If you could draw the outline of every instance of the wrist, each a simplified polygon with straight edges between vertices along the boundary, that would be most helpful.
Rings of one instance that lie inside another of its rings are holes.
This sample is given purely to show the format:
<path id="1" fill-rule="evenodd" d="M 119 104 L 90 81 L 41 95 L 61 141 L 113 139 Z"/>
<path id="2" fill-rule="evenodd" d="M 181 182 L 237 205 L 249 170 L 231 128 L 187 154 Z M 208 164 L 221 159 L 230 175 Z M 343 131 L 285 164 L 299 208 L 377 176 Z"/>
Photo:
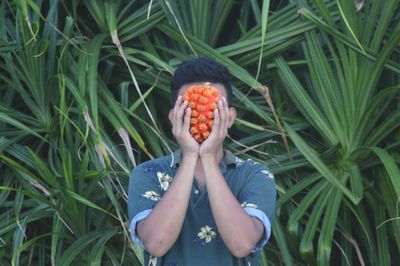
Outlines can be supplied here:
<path id="1" fill-rule="evenodd" d="M 197 161 L 197 160 L 199 156 L 197 152 L 182 152 L 182 159 L 193 160 Z"/>
<path id="2" fill-rule="evenodd" d="M 204 154 L 200 154 L 199 156 L 202 162 L 217 162 L 217 158 L 216 154 L 211 153 L 208 153 Z"/>

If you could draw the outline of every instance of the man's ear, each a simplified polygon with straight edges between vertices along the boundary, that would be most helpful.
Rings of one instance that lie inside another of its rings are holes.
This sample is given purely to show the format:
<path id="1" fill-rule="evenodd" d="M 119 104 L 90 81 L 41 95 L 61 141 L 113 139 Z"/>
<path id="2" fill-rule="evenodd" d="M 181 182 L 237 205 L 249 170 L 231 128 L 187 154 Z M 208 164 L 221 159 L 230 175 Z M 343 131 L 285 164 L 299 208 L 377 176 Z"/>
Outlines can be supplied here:
<path id="1" fill-rule="evenodd" d="M 229 123 L 229 127 L 230 129 L 233 124 L 235 119 L 236 119 L 237 115 L 236 109 L 234 107 L 230 107 L 229 110 L 229 118 L 228 125 Z"/>

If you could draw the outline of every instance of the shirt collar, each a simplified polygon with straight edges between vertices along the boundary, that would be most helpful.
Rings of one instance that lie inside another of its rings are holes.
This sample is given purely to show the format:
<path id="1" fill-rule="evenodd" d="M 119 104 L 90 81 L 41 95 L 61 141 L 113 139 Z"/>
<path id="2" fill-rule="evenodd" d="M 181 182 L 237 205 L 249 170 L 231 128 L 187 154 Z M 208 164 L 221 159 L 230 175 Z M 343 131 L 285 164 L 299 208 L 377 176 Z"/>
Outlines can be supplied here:
<path id="1" fill-rule="evenodd" d="M 240 159 L 236 156 L 230 151 L 226 149 L 224 149 L 224 156 L 220 163 L 220 166 L 226 169 L 227 166 L 229 165 L 233 165 L 238 166 L 239 162 L 240 164 Z M 176 166 L 180 163 L 181 159 L 181 149 L 178 149 L 171 154 L 171 158 L 170 167 L 172 168 L 176 168 Z"/>

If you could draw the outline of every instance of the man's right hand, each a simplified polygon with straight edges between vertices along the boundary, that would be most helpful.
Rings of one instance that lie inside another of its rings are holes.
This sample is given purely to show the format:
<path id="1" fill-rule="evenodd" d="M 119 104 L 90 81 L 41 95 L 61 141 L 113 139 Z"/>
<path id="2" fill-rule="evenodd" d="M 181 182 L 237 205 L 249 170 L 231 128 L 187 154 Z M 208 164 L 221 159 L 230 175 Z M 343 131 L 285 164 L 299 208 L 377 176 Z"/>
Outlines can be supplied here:
<path id="1" fill-rule="evenodd" d="M 187 108 L 188 102 L 182 103 L 182 97 L 179 97 L 172 112 L 168 115 L 173 127 L 173 134 L 181 148 L 182 152 L 181 162 L 172 182 L 148 216 L 137 224 L 137 230 L 138 236 L 143 243 L 144 248 L 152 255 L 158 257 L 163 256 L 172 246 L 177 240 L 182 228 L 183 223 L 189 202 L 193 183 L 195 169 L 198 158 L 199 145 L 189 132 L 191 108 Z M 187 110 L 184 116 L 185 108 Z"/>
<path id="2" fill-rule="evenodd" d="M 172 120 L 172 132 L 177 142 L 181 148 L 183 156 L 189 156 L 198 157 L 199 145 L 197 142 L 189 132 L 190 124 L 191 112 L 191 108 L 186 106 L 188 106 L 188 102 L 182 100 L 182 96 L 180 95 L 177 100 L 174 107 L 173 111 Z"/>

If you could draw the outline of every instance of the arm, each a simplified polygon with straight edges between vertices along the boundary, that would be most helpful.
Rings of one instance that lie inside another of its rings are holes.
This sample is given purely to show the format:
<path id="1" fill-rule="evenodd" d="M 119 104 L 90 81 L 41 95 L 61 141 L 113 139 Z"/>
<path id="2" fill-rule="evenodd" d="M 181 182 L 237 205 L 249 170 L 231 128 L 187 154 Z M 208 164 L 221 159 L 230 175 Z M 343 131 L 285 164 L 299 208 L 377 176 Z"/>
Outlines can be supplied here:
<path id="1" fill-rule="evenodd" d="M 249 254 L 262 236 L 264 231 L 264 227 L 260 220 L 249 215 L 244 211 L 235 197 L 230 190 L 223 177 L 220 171 L 217 158 L 217 149 L 222 146 L 227 133 L 227 129 L 232 125 L 234 118 L 230 112 L 226 99 L 224 98 L 218 102 L 218 107 L 214 111 L 214 122 L 211 134 L 205 142 L 200 146 L 199 155 L 203 166 L 208 194 L 213 215 L 217 225 L 219 233 L 232 254 L 238 257 L 243 257 Z"/>
<path id="2" fill-rule="evenodd" d="M 201 161 L 204 167 L 206 183 L 211 207 L 213 214 L 215 220 L 220 234 L 225 243 L 233 255 L 237 257 L 243 257 L 249 254 L 257 243 L 260 240 L 264 233 L 264 227 L 260 220 L 247 214 L 242 208 L 237 200 L 230 190 L 223 177 L 220 171 L 216 158 L 208 157 L 202 157 Z"/>
<path id="3" fill-rule="evenodd" d="M 172 132 L 182 150 L 182 159 L 178 170 L 170 186 L 163 196 L 149 215 L 143 220 L 138 223 L 137 230 L 138 235 L 147 251 L 154 256 L 163 256 L 170 248 L 179 236 L 186 212 L 190 196 L 194 175 L 194 171 L 198 157 L 198 151 L 199 145 L 192 137 L 189 132 L 191 109 L 187 108 L 184 116 L 184 111 L 188 104 L 186 101 L 182 103 L 182 97 L 179 96 L 172 113 L 171 111 L 169 117 L 173 127 Z"/>
<path id="4" fill-rule="evenodd" d="M 142 241 L 145 248 L 151 255 L 158 257 L 163 256 L 170 248 L 176 240 L 180 232 L 184 219 L 190 196 L 194 173 L 194 168 L 196 164 L 197 158 L 193 156 L 183 156 L 179 169 L 173 181 L 163 196 L 147 218 L 138 223 L 137 230 L 139 237 Z"/>

